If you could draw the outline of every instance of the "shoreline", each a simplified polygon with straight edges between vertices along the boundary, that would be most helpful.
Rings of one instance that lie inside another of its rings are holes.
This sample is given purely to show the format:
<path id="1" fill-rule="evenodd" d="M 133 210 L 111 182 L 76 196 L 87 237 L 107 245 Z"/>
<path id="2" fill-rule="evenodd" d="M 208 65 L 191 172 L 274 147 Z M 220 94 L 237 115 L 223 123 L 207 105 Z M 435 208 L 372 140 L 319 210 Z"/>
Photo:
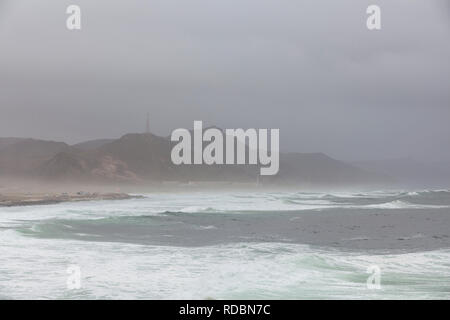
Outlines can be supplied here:
<path id="1" fill-rule="evenodd" d="M 41 194 L 31 193 L 25 194 L 21 193 L 11 194 L 0 194 L 0 208 L 5 207 L 18 207 L 25 206 L 46 205 L 57 204 L 67 202 L 80 202 L 85 201 L 108 200 L 124 200 L 136 198 L 140 198 L 143 196 L 132 195 L 125 193 L 102 193 L 78 192 L 76 193 L 49 193 Z"/>

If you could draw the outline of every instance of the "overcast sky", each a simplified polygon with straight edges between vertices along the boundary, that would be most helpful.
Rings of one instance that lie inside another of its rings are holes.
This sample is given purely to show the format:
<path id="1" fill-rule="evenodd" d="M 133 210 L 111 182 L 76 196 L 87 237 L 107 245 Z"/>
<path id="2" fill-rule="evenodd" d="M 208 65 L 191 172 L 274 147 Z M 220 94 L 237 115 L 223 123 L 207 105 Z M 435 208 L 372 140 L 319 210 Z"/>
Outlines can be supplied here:
<path id="1" fill-rule="evenodd" d="M 166 136 L 175 128 L 192 127 L 193 120 L 203 120 L 206 124 L 229 128 L 280 128 L 282 151 L 323 152 L 342 160 L 380 159 L 410 156 L 430 160 L 450 160 L 450 0 L 351 0 L 157 0 L 70 0 L 0 0 L 0 136 L 22 136 L 66 141 L 72 143 L 95 138 L 118 137 L 125 133 L 145 131 L 145 115 L 149 111 L 151 131 Z M 82 31 L 67 31 L 65 24 L 68 4 L 79 4 L 82 10 Z M 366 9 L 369 4 L 379 4 L 382 10 L 382 31 L 369 31 L 366 27 Z"/>

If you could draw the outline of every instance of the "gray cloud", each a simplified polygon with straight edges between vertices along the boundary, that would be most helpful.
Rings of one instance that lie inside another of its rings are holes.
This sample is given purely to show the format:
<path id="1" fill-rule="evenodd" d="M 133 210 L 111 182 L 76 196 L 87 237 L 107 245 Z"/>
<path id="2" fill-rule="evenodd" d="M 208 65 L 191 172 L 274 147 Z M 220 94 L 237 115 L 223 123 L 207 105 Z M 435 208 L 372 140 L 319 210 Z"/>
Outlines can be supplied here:
<path id="1" fill-rule="evenodd" d="M 414 156 L 431 160 L 450 159 L 448 148 L 450 138 L 450 94 L 448 89 L 450 73 L 449 17 L 441 13 L 448 2 L 394 0 L 375 1 L 382 7 L 382 31 L 370 33 L 365 27 L 365 8 L 374 1 L 313 1 L 276 0 L 218 1 L 197 0 L 183 1 L 168 0 L 150 1 L 76 1 L 82 8 L 83 28 L 79 33 L 65 30 L 65 8 L 74 1 L 35 1 L 18 0 L 7 4 L 9 10 L 0 15 L 0 34 L 0 136 L 32 136 L 73 142 L 98 137 L 116 137 L 127 132 L 144 130 L 146 111 L 151 112 L 153 132 L 167 135 L 172 128 L 191 126 L 196 119 L 224 127 L 277 127 L 281 129 L 283 150 L 321 151 L 342 159 L 357 159 Z"/>

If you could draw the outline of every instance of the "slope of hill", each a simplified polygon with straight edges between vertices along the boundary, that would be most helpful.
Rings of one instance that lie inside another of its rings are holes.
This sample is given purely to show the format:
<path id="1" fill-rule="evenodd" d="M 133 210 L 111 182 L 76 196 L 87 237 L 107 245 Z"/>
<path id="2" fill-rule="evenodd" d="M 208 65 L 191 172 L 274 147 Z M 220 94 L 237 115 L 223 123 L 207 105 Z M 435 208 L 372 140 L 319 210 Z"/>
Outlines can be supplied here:
<path id="1" fill-rule="evenodd" d="M 278 184 L 292 184 L 328 186 L 337 186 L 360 185 L 378 184 L 389 181 L 389 177 L 370 172 L 338 160 L 333 159 L 322 153 L 285 153 L 280 155 L 280 169 L 279 174 L 273 177 L 268 177 L 265 179 Z"/>
<path id="2" fill-rule="evenodd" d="M 23 138 L 7 137 L 5 138 L 0 138 L 0 150 L 1 150 L 6 147 L 21 141 L 26 139 Z"/>
<path id="3" fill-rule="evenodd" d="M 127 164 L 110 156 L 97 153 L 65 152 L 60 152 L 53 157 L 38 168 L 37 175 L 43 178 L 61 181 L 86 181 L 109 182 L 113 181 L 120 182 L 131 182 L 129 183 L 139 182 L 140 180 L 132 171 L 128 170 Z"/>
<path id="4" fill-rule="evenodd" d="M 166 138 L 161 137 L 151 134 L 127 134 L 118 139 L 105 144 L 95 149 L 82 150 L 74 147 L 68 152 L 60 152 L 37 169 L 38 176 L 54 180 L 69 180 L 71 176 L 76 180 L 102 180 L 135 182 L 152 181 L 179 181 L 183 182 L 196 181 L 232 181 L 241 182 L 256 181 L 256 166 L 237 165 L 233 166 L 184 165 L 180 166 L 173 165 L 170 156 L 173 143 Z"/>
<path id="5" fill-rule="evenodd" d="M 114 141 L 114 139 L 94 139 L 96 140 L 91 140 L 82 142 L 71 146 L 80 150 L 86 151 L 87 150 L 94 150 L 99 148 L 105 145 Z"/>
<path id="6" fill-rule="evenodd" d="M 391 159 L 355 162 L 354 165 L 363 169 L 378 172 L 393 177 L 397 180 L 397 184 L 401 187 L 408 186 L 413 186 L 419 188 L 447 188 L 450 180 L 450 161 L 432 162 L 424 162 L 409 158 L 398 158 L 396 159 Z"/>
<path id="7" fill-rule="evenodd" d="M 118 160 L 122 161 L 127 164 L 128 168 L 137 175 L 145 179 L 160 180 L 169 178 L 175 172 L 170 158 L 171 148 L 170 142 L 166 139 L 149 133 L 147 134 L 127 134 L 118 139 L 99 148 L 98 151 L 103 154 L 109 155 Z"/>
<path id="8" fill-rule="evenodd" d="M 70 150 L 70 148 L 66 143 L 50 141 L 30 139 L 22 139 L 19 141 L 11 144 L 1 149 L 0 154 L 0 175 L 20 175 L 25 176 L 30 174 L 44 162 L 47 161 L 60 152 Z"/>

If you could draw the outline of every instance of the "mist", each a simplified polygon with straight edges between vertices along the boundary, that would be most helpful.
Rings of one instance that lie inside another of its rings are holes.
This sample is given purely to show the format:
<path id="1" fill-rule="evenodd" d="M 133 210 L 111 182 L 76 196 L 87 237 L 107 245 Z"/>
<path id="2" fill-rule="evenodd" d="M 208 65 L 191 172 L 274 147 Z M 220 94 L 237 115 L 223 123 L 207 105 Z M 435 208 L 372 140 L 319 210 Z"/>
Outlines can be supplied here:
<path id="1" fill-rule="evenodd" d="M 280 128 L 280 150 L 302 152 L 322 152 L 338 159 L 351 161 L 411 157 L 429 162 L 450 161 L 450 89 L 450 44 L 449 7 L 446 1 L 320 1 L 262 0 L 213 2 L 204 0 L 180 1 L 86 1 L 34 1 L 16 0 L 0 2 L 0 136 L 30 137 L 75 143 L 95 138 L 117 138 L 127 133 L 145 131 L 145 113 L 151 113 L 150 126 L 153 133 L 166 137 L 174 128 L 189 128 L 195 119 L 224 128 Z M 65 26 L 67 6 L 75 3 L 82 8 L 82 31 L 68 31 Z M 369 32 L 366 27 L 366 7 L 375 2 L 382 9 L 382 30 Z"/>

